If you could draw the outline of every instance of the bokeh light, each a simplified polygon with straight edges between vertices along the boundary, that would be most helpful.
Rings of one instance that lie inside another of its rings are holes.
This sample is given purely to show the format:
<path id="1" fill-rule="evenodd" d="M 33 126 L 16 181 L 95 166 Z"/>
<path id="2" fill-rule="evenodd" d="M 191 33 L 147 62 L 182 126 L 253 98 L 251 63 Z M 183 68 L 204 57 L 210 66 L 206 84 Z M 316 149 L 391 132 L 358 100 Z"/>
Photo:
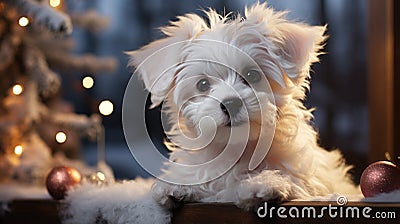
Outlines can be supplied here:
<path id="1" fill-rule="evenodd" d="M 94 85 L 94 79 L 92 77 L 88 76 L 87 76 L 83 78 L 82 83 L 83 87 L 87 89 L 89 89 L 93 87 Z"/>
<path id="2" fill-rule="evenodd" d="M 61 0 L 50 0 L 49 3 L 50 6 L 55 8 L 59 6 L 60 6 L 61 2 Z"/>
<path id="3" fill-rule="evenodd" d="M 56 141 L 61 144 L 65 142 L 67 139 L 67 135 L 63 132 L 61 131 L 57 133 L 55 137 L 56 137 Z"/>
<path id="4" fill-rule="evenodd" d="M 22 145 L 18 145 L 16 146 L 15 146 L 14 150 L 14 154 L 18 156 L 20 156 L 23 152 L 24 150 Z"/>
<path id="5" fill-rule="evenodd" d="M 103 100 L 99 105 L 99 111 L 102 115 L 106 116 L 110 115 L 113 111 L 113 103 L 111 101 L 107 100 Z"/>
<path id="6" fill-rule="evenodd" d="M 29 23 L 29 19 L 27 17 L 23 16 L 22 18 L 21 16 L 18 22 L 21 27 L 26 27 Z"/>
<path id="7" fill-rule="evenodd" d="M 20 95 L 23 91 L 23 86 L 19 84 L 15 84 L 12 89 L 13 94 L 16 95 Z"/>

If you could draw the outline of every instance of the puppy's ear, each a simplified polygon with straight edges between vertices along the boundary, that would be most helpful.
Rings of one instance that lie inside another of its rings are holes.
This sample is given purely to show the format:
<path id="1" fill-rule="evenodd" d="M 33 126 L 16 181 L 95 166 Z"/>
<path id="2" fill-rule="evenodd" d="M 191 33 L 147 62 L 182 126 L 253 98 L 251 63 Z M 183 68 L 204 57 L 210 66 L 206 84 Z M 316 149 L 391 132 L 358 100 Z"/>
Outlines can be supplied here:
<path id="1" fill-rule="evenodd" d="M 312 26 L 302 23 L 292 22 L 286 19 L 287 12 L 275 12 L 272 8 L 268 8 L 266 3 L 257 3 L 249 8 L 246 8 L 245 13 L 247 23 L 256 25 L 263 36 L 273 43 L 274 46 L 271 46 L 271 54 L 274 54 L 272 58 L 279 58 L 276 62 L 291 81 L 296 84 L 304 84 L 306 79 L 309 75 L 310 64 L 318 61 L 318 56 L 322 53 L 320 52 L 327 37 L 324 34 L 327 26 Z"/>
<path id="2" fill-rule="evenodd" d="M 319 61 L 318 57 L 321 53 L 322 48 L 327 36 L 324 35 L 327 26 L 311 26 L 304 24 L 287 22 L 283 23 L 277 24 L 277 28 L 273 33 L 275 42 L 278 47 L 278 54 L 280 54 L 283 60 L 280 63 L 282 68 L 288 77 L 296 84 L 303 84 L 306 78 L 308 77 L 311 64 Z"/>
<path id="3" fill-rule="evenodd" d="M 181 53 L 186 43 L 207 27 L 206 24 L 202 18 L 194 14 L 186 14 L 188 15 L 178 17 L 178 21 L 171 22 L 170 26 L 161 28 L 161 30 L 167 37 L 153 42 L 145 46 L 138 50 L 126 53 L 130 56 L 129 66 L 134 66 L 136 69 L 136 74 L 144 81 L 145 87 L 151 94 L 152 108 L 160 104 L 164 99 L 173 84 L 176 67 L 181 61 L 182 59 Z"/>

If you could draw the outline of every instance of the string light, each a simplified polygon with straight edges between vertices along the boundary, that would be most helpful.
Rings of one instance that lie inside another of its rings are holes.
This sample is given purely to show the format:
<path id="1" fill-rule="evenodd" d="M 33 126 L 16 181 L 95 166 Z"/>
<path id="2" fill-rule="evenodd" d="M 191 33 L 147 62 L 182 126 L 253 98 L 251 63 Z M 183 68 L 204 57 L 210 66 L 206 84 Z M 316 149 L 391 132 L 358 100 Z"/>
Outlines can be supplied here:
<path id="1" fill-rule="evenodd" d="M 105 181 L 106 178 L 104 173 L 103 173 L 99 171 L 95 173 L 97 174 L 96 175 L 100 181 Z"/>
<path id="2" fill-rule="evenodd" d="M 19 95 L 23 92 L 23 86 L 19 84 L 15 84 L 12 89 L 13 94 L 18 96 Z"/>
<path id="3" fill-rule="evenodd" d="M 18 22 L 21 27 L 26 27 L 29 23 L 29 19 L 26 17 L 24 16 L 19 18 Z"/>
<path id="4" fill-rule="evenodd" d="M 83 78 L 82 83 L 83 87 L 87 89 L 89 89 L 93 87 L 94 85 L 94 79 L 92 77 L 88 76 L 87 76 Z"/>
<path id="5" fill-rule="evenodd" d="M 22 145 L 18 145 L 16 146 L 15 146 L 14 150 L 14 154 L 18 156 L 20 156 L 23 152 L 24 150 Z"/>
<path id="6" fill-rule="evenodd" d="M 63 142 L 64 144 L 67 139 L 67 137 L 65 133 L 61 131 L 57 133 L 55 137 L 57 142 L 61 144 L 62 144 Z"/>
<path id="7" fill-rule="evenodd" d="M 91 175 L 87 176 L 87 180 L 91 183 L 95 184 L 100 185 L 106 184 L 107 182 L 105 174 L 99 171 L 95 172 L 97 173 L 89 174 Z"/>
<path id="8" fill-rule="evenodd" d="M 50 0 L 49 3 L 50 6 L 54 8 L 59 7 L 61 3 L 61 0 Z"/>
<path id="9" fill-rule="evenodd" d="M 107 100 L 103 100 L 99 105 L 99 111 L 102 115 L 106 116 L 110 115 L 113 111 L 113 103 L 111 101 Z"/>

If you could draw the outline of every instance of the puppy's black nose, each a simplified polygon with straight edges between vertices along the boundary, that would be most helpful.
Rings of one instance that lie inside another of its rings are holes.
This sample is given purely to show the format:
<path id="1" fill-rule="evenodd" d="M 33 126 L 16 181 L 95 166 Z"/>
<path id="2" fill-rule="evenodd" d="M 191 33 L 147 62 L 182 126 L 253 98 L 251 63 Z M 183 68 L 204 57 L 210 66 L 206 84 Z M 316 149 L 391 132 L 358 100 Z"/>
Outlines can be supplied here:
<path id="1" fill-rule="evenodd" d="M 232 116 L 236 115 L 240 110 L 243 105 L 243 103 L 241 99 L 236 97 L 232 97 L 234 98 L 229 98 L 224 100 L 220 103 L 220 107 L 223 112 L 227 115 Z"/>

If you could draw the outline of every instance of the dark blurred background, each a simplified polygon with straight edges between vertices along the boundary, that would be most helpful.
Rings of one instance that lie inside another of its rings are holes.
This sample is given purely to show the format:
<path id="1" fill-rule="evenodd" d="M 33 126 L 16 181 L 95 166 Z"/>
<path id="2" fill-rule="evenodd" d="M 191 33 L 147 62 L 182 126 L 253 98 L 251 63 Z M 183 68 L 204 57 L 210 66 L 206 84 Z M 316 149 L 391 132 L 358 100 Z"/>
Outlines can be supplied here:
<path id="1" fill-rule="evenodd" d="M 313 66 L 311 90 L 305 103 L 309 108 L 316 107 L 315 116 L 315 126 L 320 134 L 320 144 L 328 149 L 340 148 L 349 163 L 355 165 L 354 173 L 357 181 L 361 171 L 367 163 L 368 135 L 368 124 L 366 58 L 366 14 L 367 0 L 269 0 L 268 4 L 277 10 L 290 10 L 289 18 L 298 21 L 304 21 L 313 25 L 321 25 L 328 24 L 328 33 L 330 37 L 325 48 L 326 54 L 321 57 L 321 62 Z M 110 26 L 104 31 L 94 34 L 75 28 L 73 35 L 77 41 L 76 53 L 89 52 L 99 55 L 113 55 L 119 60 L 119 69 L 114 74 L 90 74 L 95 76 L 95 85 L 93 89 L 87 90 L 74 86 L 75 81 L 73 77 L 64 77 L 64 93 L 66 99 L 73 103 L 77 112 L 89 114 L 93 112 L 95 102 L 105 99 L 110 99 L 114 104 L 114 111 L 112 115 L 103 118 L 106 131 L 106 160 L 113 169 L 117 178 L 133 178 L 137 176 L 147 176 L 146 172 L 136 163 L 130 153 L 123 136 L 121 116 L 122 101 L 125 88 L 131 76 L 131 71 L 127 66 L 128 58 L 123 51 L 134 50 L 161 36 L 157 28 L 166 25 L 178 15 L 192 12 L 201 14 L 200 9 L 213 8 L 222 13 L 231 11 L 243 13 L 245 5 L 250 5 L 257 1 L 231 0 L 181 1 L 177 0 L 120 0 L 116 1 L 100 0 L 69 0 L 69 7 L 71 11 L 84 11 L 88 9 L 94 9 L 110 19 Z M 158 108 L 146 112 L 152 137 L 161 145 L 162 137 L 162 130 L 159 121 L 159 112 Z M 82 153 L 85 160 L 90 164 L 96 164 L 96 143 L 84 142 Z M 138 97 L 145 96 L 143 92 L 138 92 Z M 138 108 L 137 112 L 141 112 L 143 108 Z M 140 136 L 135 141 L 141 142 Z M 78 79 L 89 74 L 83 74 Z M 136 102 L 132 102 L 133 108 Z"/>

